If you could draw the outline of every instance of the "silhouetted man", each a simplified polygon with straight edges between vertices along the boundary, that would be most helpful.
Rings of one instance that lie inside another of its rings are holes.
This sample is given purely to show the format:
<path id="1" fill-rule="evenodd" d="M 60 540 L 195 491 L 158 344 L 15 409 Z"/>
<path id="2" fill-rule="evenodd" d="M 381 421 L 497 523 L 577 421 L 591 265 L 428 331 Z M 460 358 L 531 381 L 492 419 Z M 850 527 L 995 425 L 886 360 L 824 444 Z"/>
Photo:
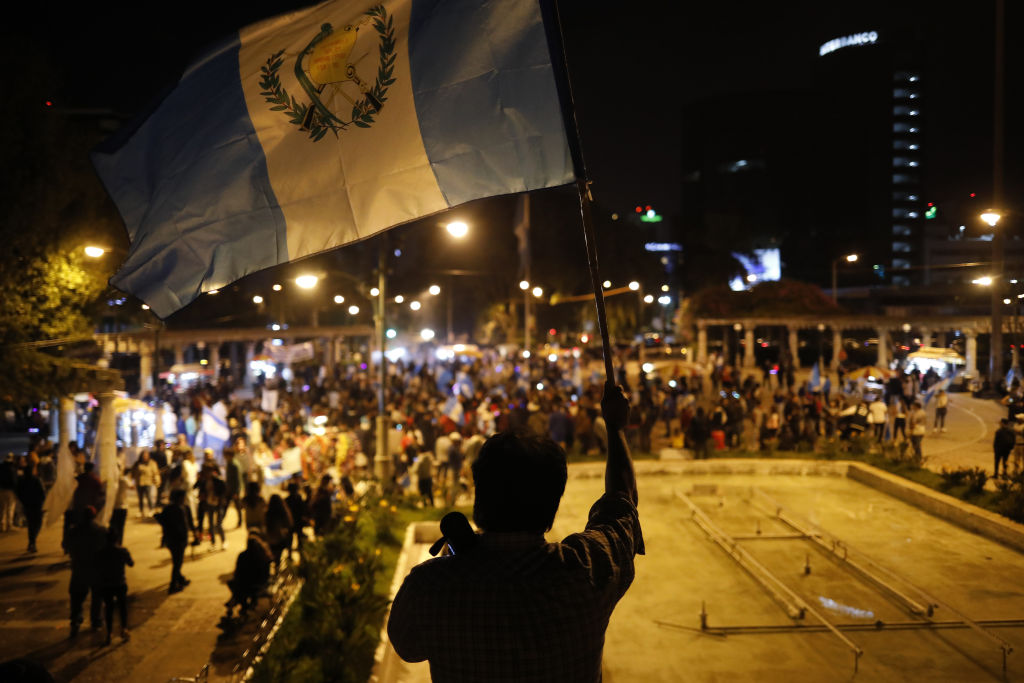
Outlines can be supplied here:
<path id="1" fill-rule="evenodd" d="M 472 468 L 476 492 L 473 517 L 482 534 L 472 537 L 471 549 L 418 564 L 406 578 L 393 603 L 387 631 L 397 653 L 408 662 L 428 660 L 434 682 L 467 681 L 600 681 L 605 630 L 614 607 L 634 579 L 634 555 L 643 552 L 633 468 L 622 430 L 626 426 L 630 404 L 620 389 L 608 384 L 601 404 L 610 435 L 604 495 L 592 506 L 585 531 L 568 536 L 559 543 L 546 543 L 543 532 L 550 530 L 568 477 L 565 452 L 552 440 L 501 432 L 487 440 Z"/>

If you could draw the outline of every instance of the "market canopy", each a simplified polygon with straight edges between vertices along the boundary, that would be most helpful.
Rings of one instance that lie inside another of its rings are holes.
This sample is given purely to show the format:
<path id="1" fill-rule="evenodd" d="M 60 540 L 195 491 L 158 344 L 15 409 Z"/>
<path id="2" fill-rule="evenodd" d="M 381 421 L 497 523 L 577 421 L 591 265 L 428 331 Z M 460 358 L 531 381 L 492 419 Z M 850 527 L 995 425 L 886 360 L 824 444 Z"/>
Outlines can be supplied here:
<path id="1" fill-rule="evenodd" d="M 966 364 L 964 357 L 952 349 L 946 348 L 922 346 L 915 352 L 908 354 L 908 359 L 925 359 L 938 361 L 955 364 Z"/>

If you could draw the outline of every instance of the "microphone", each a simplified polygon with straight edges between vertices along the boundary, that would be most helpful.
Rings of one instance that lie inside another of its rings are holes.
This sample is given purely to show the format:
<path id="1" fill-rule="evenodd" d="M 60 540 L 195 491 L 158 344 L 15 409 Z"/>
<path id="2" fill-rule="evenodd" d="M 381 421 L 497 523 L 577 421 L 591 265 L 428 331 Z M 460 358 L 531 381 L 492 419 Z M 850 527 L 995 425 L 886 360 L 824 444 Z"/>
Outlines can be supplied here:
<path id="1" fill-rule="evenodd" d="M 457 554 L 469 551 L 476 545 L 478 538 L 465 515 L 460 512 L 450 512 L 443 517 L 440 523 L 442 537 L 432 545 L 429 551 L 431 555 L 437 556 L 447 542 L 449 554 Z"/>

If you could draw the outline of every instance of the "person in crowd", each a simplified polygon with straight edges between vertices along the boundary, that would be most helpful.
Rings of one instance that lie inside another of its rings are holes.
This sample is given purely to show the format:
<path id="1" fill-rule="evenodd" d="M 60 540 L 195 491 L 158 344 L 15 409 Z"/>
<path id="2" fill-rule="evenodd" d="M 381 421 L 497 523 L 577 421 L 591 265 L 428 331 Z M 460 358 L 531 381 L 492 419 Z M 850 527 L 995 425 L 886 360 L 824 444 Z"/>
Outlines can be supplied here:
<path id="1" fill-rule="evenodd" d="M 0 462 L 0 532 L 10 531 L 13 527 L 17 498 L 15 491 L 17 479 L 13 453 L 8 453 Z"/>
<path id="2" fill-rule="evenodd" d="M 288 507 L 280 495 L 275 493 L 269 499 L 265 516 L 266 542 L 272 553 L 274 572 L 279 571 L 281 557 L 285 549 L 291 549 L 294 520 Z"/>
<path id="3" fill-rule="evenodd" d="M 911 404 L 911 411 L 907 419 L 911 434 L 910 439 L 914 454 L 915 461 L 919 463 L 923 461 L 922 442 L 924 437 L 927 433 L 927 417 L 920 401 L 914 400 Z"/>
<path id="4" fill-rule="evenodd" d="M 28 465 L 17 478 L 15 492 L 25 518 L 28 537 L 27 553 L 37 553 L 37 538 L 41 528 L 43 519 L 43 506 L 47 495 L 42 481 L 36 472 L 34 466 Z"/>
<path id="5" fill-rule="evenodd" d="M 435 466 L 433 456 L 429 450 L 424 450 L 419 455 L 413 466 L 417 481 L 418 491 L 422 501 L 425 506 L 434 507 L 434 480 Z"/>
<path id="6" fill-rule="evenodd" d="M 936 403 L 933 429 L 933 433 L 946 432 L 946 428 L 945 423 L 948 410 L 949 401 L 949 397 L 947 393 L 944 389 L 939 389 L 935 397 Z"/>
<path id="7" fill-rule="evenodd" d="M 156 492 L 160 482 L 159 468 L 156 462 L 150 455 L 150 450 L 143 450 L 134 468 L 135 480 L 138 497 L 140 518 L 145 517 L 147 508 L 152 515 L 155 509 L 154 505 L 158 502 L 159 496 Z"/>
<path id="8" fill-rule="evenodd" d="M 1010 454 L 1012 453 L 1016 443 L 1016 433 L 1012 427 L 1010 419 L 1004 418 L 1000 420 L 1000 426 L 996 431 L 993 441 L 994 463 L 994 477 L 998 479 L 1001 475 L 1004 479 L 1009 476 L 1008 471 L 1008 462 Z M 1000 476 L 1000 465 L 1002 465 L 1003 472 Z"/>
<path id="9" fill-rule="evenodd" d="M 303 543 L 305 539 L 305 528 L 309 519 L 308 501 L 301 496 L 299 481 L 291 480 L 288 485 L 288 494 L 285 501 L 291 515 L 293 524 L 292 529 L 292 534 L 295 540 L 296 549 L 301 553 Z M 292 556 L 292 549 L 290 545 L 288 551 L 290 560 Z"/>
<path id="10" fill-rule="evenodd" d="M 710 456 L 709 449 L 709 443 L 711 436 L 711 425 L 706 415 L 702 406 L 698 406 L 694 415 L 690 421 L 687 438 L 693 450 L 695 459 L 706 459 Z"/>
<path id="11" fill-rule="evenodd" d="M 233 576 L 227 583 L 232 596 L 225 604 L 228 619 L 233 619 L 233 611 L 236 606 L 240 608 L 240 616 L 243 616 L 256 605 L 260 594 L 266 587 L 270 579 L 271 551 L 257 533 L 249 533 L 246 549 L 238 555 Z"/>
<path id="12" fill-rule="evenodd" d="M 313 498 L 311 508 L 314 533 L 321 538 L 335 528 L 336 521 L 333 506 L 335 494 L 335 487 L 330 474 L 323 474 L 319 486 Z"/>
<path id="13" fill-rule="evenodd" d="M 91 628 L 95 631 L 101 627 L 102 621 L 101 613 L 102 599 L 97 588 L 97 555 L 106 542 L 108 530 L 95 521 L 97 510 L 93 507 L 87 505 L 70 531 L 67 541 L 71 567 L 69 587 L 70 603 L 70 631 L 72 638 L 78 633 L 83 620 L 82 613 L 85 600 L 91 593 L 90 618 Z"/>
<path id="14" fill-rule="evenodd" d="M 92 507 L 98 511 L 103 510 L 106 502 L 106 490 L 95 471 L 95 464 L 90 461 L 84 463 L 83 472 L 76 477 L 76 487 L 73 493 L 71 507 L 75 518 L 80 518 L 86 507 Z"/>
<path id="15" fill-rule="evenodd" d="M 261 487 L 259 483 L 255 481 L 249 481 L 246 486 L 246 494 L 242 500 L 246 526 L 251 533 L 254 530 L 262 534 L 264 532 L 265 517 L 267 504 L 261 493 Z"/>
<path id="16" fill-rule="evenodd" d="M 158 471 L 155 503 L 157 508 L 161 507 L 168 490 L 168 474 L 170 462 L 164 440 L 160 439 L 156 439 L 151 453 L 151 458 L 155 464 Z"/>
<path id="17" fill-rule="evenodd" d="M 509 680 L 509 671 L 520 680 L 601 681 L 601 660 L 607 624 L 613 610 L 634 579 L 634 555 L 643 553 L 635 476 L 623 431 L 628 420 L 629 402 L 621 389 L 608 383 L 601 404 L 610 435 L 604 494 L 592 507 L 585 530 L 556 543 L 546 543 L 544 534 L 552 525 L 567 480 L 566 453 L 553 441 L 512 433 L 498 433 L 486 442 L 472 470 L 476 489 L 473 518 L 483 533 L 477 536 L 467 526 L 465 548 L 414 567 L 404 581 L 393 602 L 387 628 L 390 641 L 401 658 L 411 662 L 428 660 L 433 680 Z M 495 648 L 501 642 L 515 642 L 516 646 Z"/>
<path id="18" fill-rule="evenodd" d="M 231 505 L 234 505 L 237 515 L 237 521 L 236 528 L 240 528 L 243 523 L 243 515 L 241 503 L 242 490 L 244 479 L 244 472 L 233 447 L 226 447 L 223 452 L 225 463 L 225 496 L 224 511 Z"/>
<path id="19" fill-rule="evenodd" d="M 163 533 L 163 544 L 171 553 L 172 567 L 170 584 L 168 594 L 178 593 L 191 583 L 181 572 L 185 551 L 188 544 L 189 534 L 196 530 L 191 511 L 186 502 L 186 493 L 184 489 L 179 488 L 171 491 L 169 502 L 159 514 L 158 520 L 161 525 Z"/>
<path id="20" fill-rule="evenodd" d="M 874 399 L 869 405 L 868 423 L 872 425 L 874 438 L 878 443 L 882 443 L 885 433 L 888 420 L 888 410 L 883 400 L 882 392 L 875 395 Z"/>
<path id="21" fill-rule="evenodd" d="M 216 549 L 216 540 L 219 536 L 222 549 L 226 549 L 227 545 L 222 523 L 225 509 L 226 486 L 215 460 L 212 459 L 212 450 L 209 458 L 205 459 L 195 487 L 197 492 L 198 507 L 197 532 L 198 537 L 202 538 L 204 523 L 205 519 L 209 534 L 211 551 Z"/>
<path id="22" fill-rule="evenodd" d="M 95 596 L 97 592 L 102 599 L 105 608 L 106 636 L 105 644 L 109 645 L 112 639 L 113 621 L 115 605 L 119 613 L 121 624 L 120 637 L 126 642 L 129 638 L 127 611 L 127 593 L 126 566 L 134 566 L 134 562 L 129 551 L 121 545 L 115 529 L 110 529 L 106 535 L 106 542 L 96 553 Z"/>
<path id="23" fill-rule="evenodd" d="M 194 515 L 198 510 L 198 500 L 197 496 L 196 483 L 198 479 L 198 466 L 193 452 L 190 447 L 183 455 L 181 463 L 181 487 L 186 493 L 186 503 Z"/>

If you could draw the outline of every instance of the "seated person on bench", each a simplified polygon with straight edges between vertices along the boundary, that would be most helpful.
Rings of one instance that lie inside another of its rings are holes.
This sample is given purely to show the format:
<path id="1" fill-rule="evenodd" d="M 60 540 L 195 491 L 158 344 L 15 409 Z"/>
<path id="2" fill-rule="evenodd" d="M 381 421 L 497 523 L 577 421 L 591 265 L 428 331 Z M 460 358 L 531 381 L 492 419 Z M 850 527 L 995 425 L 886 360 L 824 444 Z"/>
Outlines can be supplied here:
<path id="1" fill-rule="evenodd" d="M 227 617 L 232 618 L 233 608 L 237 605 L 241 607 L 239 616 L 244 616 L 247 610 L 255 606 L 261 593 L 266 587 L 269 581 L 272 556 L 269 548 L 263 540 L 256 534 L 249 534 L 247 548 L 238 555 L 234 576 L 228 583 L 231 593 L 231 599 L 224 604 L 228 609 Z"/>

